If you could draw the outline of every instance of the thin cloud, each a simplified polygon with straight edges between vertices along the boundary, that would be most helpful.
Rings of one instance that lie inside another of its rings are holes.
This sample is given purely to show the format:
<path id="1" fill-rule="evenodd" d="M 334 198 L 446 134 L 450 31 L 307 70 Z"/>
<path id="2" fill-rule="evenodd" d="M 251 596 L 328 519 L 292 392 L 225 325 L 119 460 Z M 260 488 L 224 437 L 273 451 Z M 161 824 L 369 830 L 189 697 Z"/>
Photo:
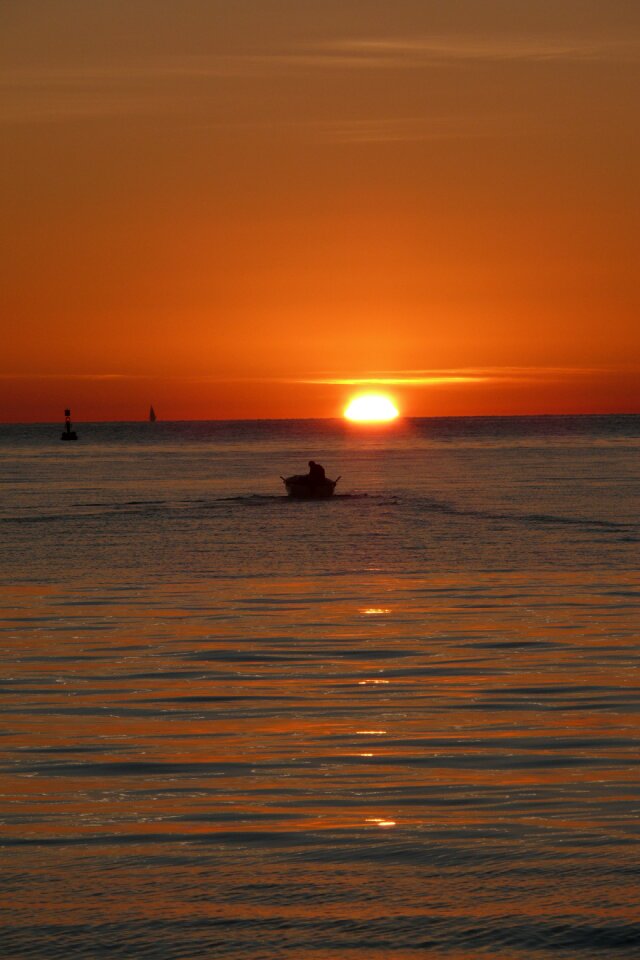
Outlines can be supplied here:
<path id="1" fill-rule="evenodd" d="M 0 372 L 0 379 L 5 380 L 88 380 L 92 381 L 101 380 L 114 380 L 137 379 L 136 375 L 119 373 L 68 373 L 46 372 L 22 373 Z"/>
<path id="2" fill-rule="evenodd" d="M 212 83 L 223 78 L 245 78 L 250 75 L 260 76 L 260 70 L 250 62 L 251 58 L 213 55 L 207 57 L 195 56 L 123 62 L 111 65 L 23 68 L 5 68 L 0 70 L 0 122 L 8 123 L 37 122 L 55 122 L 105 117 L 179 114 L 194 107 L 194 84 Z"/>
<path id="3" fill-rule="evenodd" d="M 443 116 L 430 117 L 382 118 L 356 119 L 307 125 L 322 139 L 338 143 L 382 143 L 450 140 L 455 139 L 475 139 L 508 132 L 513 123 L 513 117 L 475 116 L 448 117 Z"/>
<path id="4" fill-rule="evenodd" d="M 116 380 L 123 381 L 150 380 L 159 382 L 217 384 L 274 384 L 307 385 L 425 387 L 451 384 L 461 384 L 559 382 L 575 379 L 624 374 L 640 373 L 640 368 L 634 365 L 622 365 L 618 367 L 518 366 L 456 368 L 411 369 L 399 371 L 373 371 L 370 376 L 354 375 L 339 373 L 324 373 L 299 376 L 256 376 L 234 377 L 212 374 L 165 374 L 103 372 L 99 373 L 7 373 L 0 372 L 0 380 L 64 380 L 101 381 Z"/>
<path id="5" fill-rule="evenodd" d="M 351 57 L 353 65 L 357 66 L 361 57 L 364 67 L 373 61 L 380 65 L 400 66 L 404 64 L 416 66 L 457 61 L 492 61 L 496 62 L 531 61 L 595 61 L 638 57 L 638 44 L 630 40 L 605 41 L 588 38 L 575 38 L 568 40 L 522 37 L 426 36 L 421 38 L 372 39 L 354 39 L 334 42 L 327 50 L 328 57 L 339 53 L 344 57 Z"/>
<path id="6" fill-rule="evenodd" d="M 311 384 L 360 386 L 434 386 L 450 384 L 467 384 L 545 382 L 553 381 L 560 382 L 577 378 L 588 378 L 620 372 L 611 368 L 555 367 L 485 367 L 479 368 L 444 369 L 396 371 L 383 373 L 379 372 L 369 377 L 341 375 L 312 376 L 295 380 L 296 383 Z"/>
<path id="7" fill-rule="evenodd" d="M 635 40 L 625 39 L 605 41 L 591 38 L 570 39 L 481 36 L 428 36 L 405 38 L 347 38 L 272 52 L 194 55 L 122 61 L 116 64 L 72 65 L 63 68 L 43 67 L 27 69 L 8 66 L 0 70 L 1 122 L 14 123 L 36 121 L 49 122 L 96 117 L 178 113 L 194 109 L 194 84 L 210 85 L 222 80 L 259 80 L 284 73 L 301 74 L 320 71 L 417 69 L 478 63 L 571 62 L 625 61 L 638 59 L 640 44 Z M 419 129 L 411 120 L 399 121 L 395 131 L 391 122 L 382 120 L 377 124 L 366 121 L 335 133 L 336 138 L 368 140 L 421 139 L 448 136 L 447 130 L 432 124 Z M 468 125 L 466 135 L 474 135 Z"/>
<path id="8" fill-rule="evenodd" d="M 334 377 L 301 379 L 293 382 L 304 384 L 344 385 L 357 386 L 427 386 L 448 383 L 475 383 L 486 382 L 494 378 L 489 376 L 473 375 L 453 375 L 443 374 L 441 375 L 408 376 L 370 377 L 365 378 L 359 377 Z"/>

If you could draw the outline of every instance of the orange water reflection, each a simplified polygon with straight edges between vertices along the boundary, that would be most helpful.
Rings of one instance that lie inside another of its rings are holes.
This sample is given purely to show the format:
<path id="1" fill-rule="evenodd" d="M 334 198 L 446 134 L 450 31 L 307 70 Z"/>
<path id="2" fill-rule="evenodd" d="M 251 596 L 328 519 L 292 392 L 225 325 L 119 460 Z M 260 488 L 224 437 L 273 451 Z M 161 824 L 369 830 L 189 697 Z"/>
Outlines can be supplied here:
<path id="1" fill-rule="evenodd" d="M 203 891 L 213 862 L 226 917 L 243 916 L 233 897 L 234 885 L 255 875 L 267 889 L 269 872 L 285 885 L 290 874 L 328 891 L 331 857 L 345 856 L 350 868 L 336 882 L 351 890 L 358 917 L 371 916 L 364 893 L 383 861 L 393 904 L 421 916 L 433 895 L 442 915 L 462 910 L 473 917 L 510 912 L 509 871 L 520 871 L 518 912 L 533 917 L 576 908 L 604 917 L 631 917 L 631 895 L 622 879 L 633 870 L 638 773 L 638 657 L 633 600 L 619 604 L 620 592 L 633 596 L 632 578 L 477 576 L 473 583 L 454 577 L 383 579 L 373 595 L 390 597 L 384 616 L 363 621 L 353 593 L 373 594 L 370 574 L 366 581 L 322 584 L 303 581 L 223 582 L 159 589 L 114 600 L 39 589 L 3 590 L 4 650 L 2 769 L 2 832 L 10 858 L 18 857 L 31 894 L 43 860 L 74 905 L 51 896 L 41 910 L 52 923 L 59 912 L 78 922 L 92 914 L 88 889 L 98 890 L 93 857 L 101 842 L 130 862 L 108 896 L 123 909 L 127 884 L 144 875 L 143 858 L 159 889 L 152 909 L 160 912 L 172 898 L 154 858 L 182 851 L 173 876 L 180 889 L 170 909 L 188 916 L 211 915 L 211 901 L 190 901 L 189 881 Z M 548 874 L 527 871 L 529 863 L 562 876 L 571 861 L 575 880 L 550 894 Z M 73 855 L 88 863 L 87 894 L 64 872 Z M 29 897 L 16 896 L 15 915 L 30 916 Z M 266 892 L 254 909 L 273 915 Z M 327 892 L 324 916 L 339 914 Z M 369 848 L 373 838 L 394 848 Z M 27 841 L 51 846 L 12 846 Z"/>

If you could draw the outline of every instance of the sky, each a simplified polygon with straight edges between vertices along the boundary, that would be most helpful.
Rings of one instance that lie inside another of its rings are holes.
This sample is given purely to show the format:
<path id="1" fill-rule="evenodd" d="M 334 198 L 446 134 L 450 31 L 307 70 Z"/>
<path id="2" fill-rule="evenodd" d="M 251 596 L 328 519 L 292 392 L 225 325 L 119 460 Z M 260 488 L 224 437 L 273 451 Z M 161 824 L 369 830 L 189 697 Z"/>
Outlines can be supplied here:
<path id="1" fill-rule="evenodd" d="M 66 406 L 78 420 L 144 420 L 152 402 L 161 420 L 339 416 L 350 397 L 369 388 L 388 393 L 406 416 L 640 412 L 640 324 L 638 320 L 638 224 L 640 5 L 634 0 L 29 0 L 0 0 L 0 204 L 1 421 L 59 421 Z"/>

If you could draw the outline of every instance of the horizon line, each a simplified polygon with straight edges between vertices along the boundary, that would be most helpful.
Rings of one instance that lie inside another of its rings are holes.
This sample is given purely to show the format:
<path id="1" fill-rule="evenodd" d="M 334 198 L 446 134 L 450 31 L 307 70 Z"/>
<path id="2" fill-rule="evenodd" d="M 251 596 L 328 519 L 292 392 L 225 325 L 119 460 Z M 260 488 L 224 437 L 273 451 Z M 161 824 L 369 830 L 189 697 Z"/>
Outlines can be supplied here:
<path id="1" fill-rule="evenodd" d="M 575 413 L 559 412 L 519 413 L 449 414 L 400 416 L 390 421 L 376 421 L 354 422 L 349 420 L 342 415 L 319 417 L 230 417 L 182 418 L 172 419 L 159 418 L 150 426 L 151 430 L 162 424 L 193 423 L 310 422 L 323 422 L 336 421 L 351 425 L 357 429 L 369 429 L 382 426 L 386 429 L 392 429 L 394 424 L 410 421 L 423 420 L 494 419 L 560 418 L 597 417 L 640 417 L 640 410 L 623 410 L 619 411 L 595 411 Z M 80 420 L 74 417 L 74 425 L 85 424 L 149 424 L 148 418 L 142 417 L 138 419 L 120 419 Z M 36 420 L 24 421 L 0 420 L 0 426 L 60 426 L 61 419 L 56 420 Z"/>

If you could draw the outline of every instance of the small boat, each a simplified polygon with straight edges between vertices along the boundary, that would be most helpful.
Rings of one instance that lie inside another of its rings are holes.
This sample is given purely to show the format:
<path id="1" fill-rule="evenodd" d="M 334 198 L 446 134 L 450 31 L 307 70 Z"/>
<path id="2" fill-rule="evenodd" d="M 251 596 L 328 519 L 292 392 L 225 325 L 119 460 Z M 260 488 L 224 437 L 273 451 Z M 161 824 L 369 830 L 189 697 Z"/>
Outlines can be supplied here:
<path id="1" fill-rule="evenodd" d="M 153 406 L 150 406 L 149 417 L 149 422 L 156 422 L 157 418 Z"/>
<path id="2" fill-rule="evenodd" d="M 332 497 L 340 476 L 334 480 L 327 478 L 310 479 L 308 474 L 305 475 L 294 475 L 286 478 L 281 477 L 285 486 L 288 496 L 297 499 L 326 499 Z"/>

